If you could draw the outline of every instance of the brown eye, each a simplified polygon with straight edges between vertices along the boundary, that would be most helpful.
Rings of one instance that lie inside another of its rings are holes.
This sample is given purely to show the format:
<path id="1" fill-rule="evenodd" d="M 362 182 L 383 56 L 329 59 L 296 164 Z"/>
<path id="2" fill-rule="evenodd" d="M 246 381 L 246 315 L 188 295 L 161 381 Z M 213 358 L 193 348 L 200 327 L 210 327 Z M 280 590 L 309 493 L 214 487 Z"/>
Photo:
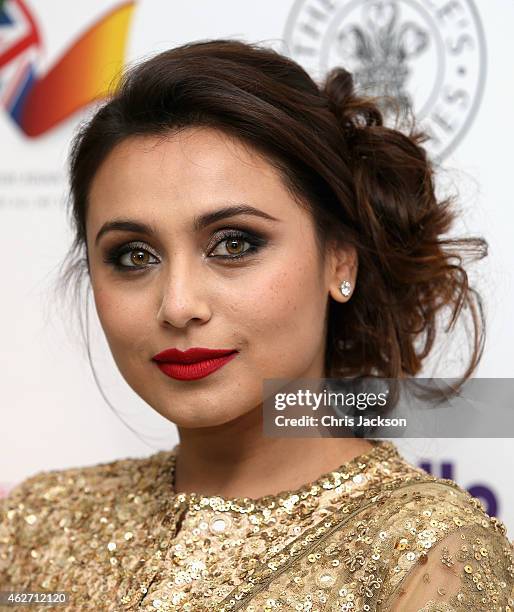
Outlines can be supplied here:
<path id="1" fill-rule="evenodd" d="M 134 271 L 138 269 L 146 269 L 150 264 L 158 263 L 154 255 L 145 249 L 133 246 L 132 248 L 127 248 L 126 251 L 113 256 L 113 260 L 118 268 L 128 270 Z"/>
<path id="2" fill-rule="evenodd" d="M 213 257 L 228 262 L 233 262 L 237 260 L 241 260 L 246 257 L 258 251 L 266 242 L 264 238 L 257 235 L 252 235 L 242 231 L 233 229 L 228 229 L 218 235 L 214 248 L 209 249 L 209 257 Z"/>
<path id="3" fill-rule="evenodd" d="M 227 250 L 230 254 L 235 255 L 240 254 L 241 252 L 241 247 L 244 242 L 243 240 L 236 238 L 230 238 L 225 242 Z"/>
<path id="4" fill-rule="evenodd" d="M 226 259 L 242 257 L 253 250 L 252 244 L 247 238 L 236 236 L 230 236 L 219 241 L 213 251 L 211 256 L 225 257 Z"/>
<path id="5" fill-rule="evenodd" d="M 142 271 L 150 268 L 151 265 L 160 263 L 158 256 L 149 249 L 147 249 L 145 243 L 135 243 L 131 242 L 120 246 L 115 246 L 107 252 L 104 258 L 105 263 L 111 265 L 116 269 L 123 272 Z"/>
<path id="6" fill-rule="evenodd" d="M 150 254 L 146 251 L 138 249 L 139 250 L 131 250 L 130 255 L 131 262 L 138 266 L 143 266 L 149 264 L 149 256 Z"/>

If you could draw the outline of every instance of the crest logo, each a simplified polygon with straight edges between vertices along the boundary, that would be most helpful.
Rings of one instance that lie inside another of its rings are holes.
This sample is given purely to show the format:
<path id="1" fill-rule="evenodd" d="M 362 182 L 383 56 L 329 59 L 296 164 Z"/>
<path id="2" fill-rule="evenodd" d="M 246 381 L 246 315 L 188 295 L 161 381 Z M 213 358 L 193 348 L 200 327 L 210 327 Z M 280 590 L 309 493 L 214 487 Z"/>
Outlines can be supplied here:
<path id="1" fill-rule="evenodd" d="M 320 83 L 331 68 L 340 65 L 351 71 L 357 89 L 367 95 L 393 97 L 401 113 L 412 109 L 420 125 L 432 138 L 425 145 L 433 158 L 442 158 L 452 152 L 468 131 L 479 107 L 485 83 L 486 59 L 485 39 L 478 14 L 471 0 L 296 0 L 286 24 L 284 35 L 287 54 L 304 66 L 314 79 Z M 386 119 L 391 117 L 395 104 L 384 98 L 381 107 Z"/>

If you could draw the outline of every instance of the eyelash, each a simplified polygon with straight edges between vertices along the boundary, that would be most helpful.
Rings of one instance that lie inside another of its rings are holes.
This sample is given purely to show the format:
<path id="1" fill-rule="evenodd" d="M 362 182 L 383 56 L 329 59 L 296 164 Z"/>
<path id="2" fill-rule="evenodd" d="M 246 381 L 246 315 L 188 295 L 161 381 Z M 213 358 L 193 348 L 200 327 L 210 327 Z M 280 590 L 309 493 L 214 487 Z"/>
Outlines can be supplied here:
<path id="1" fill-rule="evenodd" d="M 226 229 L 221 231 L 221 234 L 211 250 L 215 250 L 218 245 L 231 239 L 238 239 L 249 243 L 250 247 L 242 253 L 237 255 L 219 256 L 209 256 L 228 260 L 240 260 L 257 251 L 266 242 L 264 238 L 256 235 L 252 235 L 242 231 L 233 229 Z M 144 242 L 135 241 L 127 243 L 121 246 L 116 246 L 109 250 L 105 256 L 104 262 L 113 266 L 117 269 L 123 272 L 136 272 L 147 269 L 149 265 L 154 265 L 154 263 L 150 263 L 145 266 L 127 266 L 119 263 L 119 259 L 125 254 L 137 250 L 147 252 L 154 257 L 157 258 L 156 254 L 149 250 Z"/>

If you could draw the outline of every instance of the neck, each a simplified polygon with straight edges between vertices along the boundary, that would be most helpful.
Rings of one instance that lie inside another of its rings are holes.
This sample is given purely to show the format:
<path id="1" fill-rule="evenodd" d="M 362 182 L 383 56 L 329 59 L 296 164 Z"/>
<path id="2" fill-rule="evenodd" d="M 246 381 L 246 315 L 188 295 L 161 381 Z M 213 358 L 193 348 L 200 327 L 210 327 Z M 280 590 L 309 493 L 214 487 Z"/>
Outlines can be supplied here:
<path id="1" fill-rule="evenodd" d="M 175 469 L 175 491 L 180 492 L 194 492 L 207 496 L 258 498 L 268 494 L 276 494 L 285 490 L 294 490 L 360 455 L 369 451 L 372 445 L 368 441 L 355 438 L 276 438 L 264 436 L 262 425 L 262 406 L 223 425 L 205 428 L 179 428 L 179 445 Z"/>

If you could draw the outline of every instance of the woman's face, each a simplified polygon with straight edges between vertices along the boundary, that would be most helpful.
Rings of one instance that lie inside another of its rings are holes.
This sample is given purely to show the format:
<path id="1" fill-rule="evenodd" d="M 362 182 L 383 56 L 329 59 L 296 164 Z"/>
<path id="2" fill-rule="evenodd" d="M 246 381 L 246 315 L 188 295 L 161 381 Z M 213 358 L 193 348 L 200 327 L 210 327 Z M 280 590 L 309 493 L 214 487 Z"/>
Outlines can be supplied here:
<path id="1" fill-rule="evenodd" d="M 117 366 L 131 388 L 164 417 L 182 427 L 206 427 L 224 424 L 262 405 L 262 380 L 269 378 L 315 378 L 324 375 L 325 315 L 330 290 L 336 296 L 339 281 L 355 278 L 355 261 L 341 251 L 336 258 L 328 256 L 323 266 L 316 246 L 313 222 L 286 189 L 277 171 L 257 151 L 213 128 L 191 128 L 170 137 L 130 137 L 114 148 L 100 167 L 91 185 L 87 222 L 87 242 L 91 281 L 98 315 Z M 237 355 L 219 369 L 197 380 L 180 380 L 166 375 L 151 358 L 158 353 L 171 347 L 184 351 L 191 347 L 238 350 Z M 259 214 L 233 214 L 199 223 L 204 216 L 229 207 L 242 205 L 254 208 Z M 121 220 L 148 226 L 146 230 L 112 229 L 97 236 L 104 224 Z"/>

